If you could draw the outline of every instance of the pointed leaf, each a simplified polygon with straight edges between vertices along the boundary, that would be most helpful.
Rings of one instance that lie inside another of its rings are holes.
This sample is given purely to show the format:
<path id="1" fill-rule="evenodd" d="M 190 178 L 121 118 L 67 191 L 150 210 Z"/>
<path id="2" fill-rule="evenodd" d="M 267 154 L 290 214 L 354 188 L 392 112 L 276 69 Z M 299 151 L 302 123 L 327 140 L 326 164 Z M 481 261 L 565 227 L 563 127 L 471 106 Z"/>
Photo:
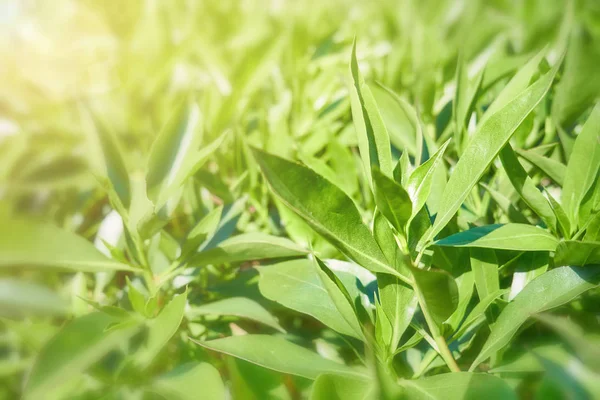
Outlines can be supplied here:
<path id="1" fill-rule="evenodd" d="M 367 376 L 365 371 L 347 366 L 327 359 L 321 358 L 317 353 L 278 337 L 266 335 L 244 335 L 242 336 L 233 336 L 221 339 L 202 342 L 191 340 L 199 345 L 208 349 L 230 355 L 270 369 L 284 373 L 300 376 L 314 380 L 321 374 L 328 373 L 360 379 Z"/>
<path id="2" fill-rule="evenodd" d="M 459 300 L 458 288 L 454 280 L 451 275 L 444 271 L 431 270 L 427 271 L 415 268 L 411 268 L 413 276 L 421 297 L 420 302 L 424 302 L 433 320 L 439 326 L 451 316 L 457 308 Z"/>
<path id="3" fill-rule="evenodd" d="M 458 233 L 437 241 L 433 244 L 440 246 L 463 247 L 474 247 L 496 249 L 526 251 L 554 251 L 558 244 L 558 239 L 542 229 L 531 225 L 511 223 L 509 224 L 495 224 L 478 227 Z"/>
<path id="4" fill-rule="evenodd" d="M 566 166 L 555 160 L 538 154 L 530 150 L 525 150 L 517 149 L 517 154 L 539 169 L 546 175 L 560 186 L 563 186 L 565 174 L 566 174 Z"/>
<path id="5" fill-rule="evenodd" d="M 585 242 L 570 240 L 568 241 L 563 241 L 558 244 L 554 258 L 554 265 L 559 266 L 582 266 L 596 264 L 600 264 L 600 242 Z"/>
<path id="6" fill-rule="evenodd" d="M 579 208 L 584 196 L 593 183 L 599 172 L 600 164 L 600 102 L 595 107 L 575 141 L 572 153 L 565 173 L 564 184 L 561 197 L 562 204 L 571 222 L 575 225 L 578 220 Z"/>
<path id="7" fill-rule="evenodd" d="M 406 189 L 413 204 L 412 211 L 412 216 L 416 215 L 419 210 L 424 206 L 429 197 L 434 180 L 434 174 L 439 164 L 443 162 L 443 155 L 449 143 L 449 140 L 443 144 L 433 156 L 414 170 L 408 179 L 406 185 Z"/>
<path id="8" fill-rule="evenodd" d="M 491 333 L 479 354 L 471 366 L 471 370 L 475 369 L 479 364 L 487 359 L 495 352 L 507 345 L 518 330 L 527 320 L 530 315 L 549 310 L 569 302 L 587 290 L 597 287 L 600 282 L 600 267 L 577 268 L 573 267 L 560 267 L 547 272 L 530 282 L 502 312 L 493 327 Z"/>
<path id="9" fill-rule="evenodd" d="M 290 309 L 312 316 L 337 332 L 354 337 L 356 333 L 340 313 L 323 284 L 311 260 L 303 259 L 284 262 L 257 268 L 260 274 L 259 287 L 261 294 L 271 300 L 277 302 Z"/>
<path id="10" fill-rule="evenodd" d="M 186 314 L 188 319 L 203 315 L 217 315 L 236 316 L 242 318 L 246 318 L 266 325 L 285 333 L 285 331 L 279 324 L 275 318 L 264 308 L 256 302 L 248 298 L 240 297 L 229 298 L 209 303 L 197 306 L 190 307 Z"/>
<path id="11" fill-rule="evenodd" d="M 454 215 L 472 189 L 483 175 L 491 163 L 511 137 L 516 130 L 530 113 L 545 96 L 553 80 L 560 62 L 554 68 L 520 94 L 481 125 L 471 139 L 453 171 L 448 182 L 432 229 L 424 240 L 427 242 L 434 238 L 446 225 Z"/>
<path id="12" fill-rule="evenodd" d="M 136 361 L 141 368 L 148 367 L 155 357 L 177 331 L 182 321 L 187 300 L 187 292 L 175 296 L 162 310 L 156 318 L 147 321 L 148 329 L 148 336 L 143 348 L 136 353 Z"/>
<path id="13" fill-rule="evenodd" d="M 303 218 L 310 226 L 327 239 L 346 255 L 365 268 L 373 272 L 382 272 L 401 276 L 398 272 L 389 266 L 385 257 L 368 228 L 363 222 L 361 217 L 352 200 L 340 189 L 308 168 L 293 162 L 263 152 L 255 149 L 255 157 L 274 193 L 291 209 Z"/>
<path id="14" fill-rule="evenodd" d="M 356 41 L 353 45 L 351 59 L 349 68 L 351 81 L 350 90 L 350 94 L 352 114 L 354 124 L 357 134 L 360 153 L 367 176 L 371 177 L 371 167 L 374 165 L 379 167 L 384 174 L 391 176 L 392 172 L 391 148 L 388 133 L 376 103 L 375 99 L 360 72 L 356 55 Z"/>
<path id="15" fill-rule="evenodd" d="M 201 252 L 194 255 L 189 262 L 190 265 L 201 266 L 212 264 L 218 265 L 218 264 L 265 259 L 306 256 L 307 252 L 288 239 L 257 232 L 238 235 L 225 240 L 215 247 Z"/>
<path id="16" fill-rule="evenodd" d="M 548 201 L 538 189 L 520 163 L 510 144 L 506 144 L 500 153 L 500 158 L 507 175 L 511 182 L 514 188 L 524 201 L 544 222 L 553 232 L 557 232 L 557 220 L 553 211 Z"/>
<path id="17" fill-rule="evenodd" d="M 383 174 L 378 167 L 373 167 L 373 183 L 376 203 L 379 210 L 396 229 L 399 232 L 403 232 L 405 225 L 411 216 L 412 204 L 408 194 L 403 187 L 390 178 Z"/>

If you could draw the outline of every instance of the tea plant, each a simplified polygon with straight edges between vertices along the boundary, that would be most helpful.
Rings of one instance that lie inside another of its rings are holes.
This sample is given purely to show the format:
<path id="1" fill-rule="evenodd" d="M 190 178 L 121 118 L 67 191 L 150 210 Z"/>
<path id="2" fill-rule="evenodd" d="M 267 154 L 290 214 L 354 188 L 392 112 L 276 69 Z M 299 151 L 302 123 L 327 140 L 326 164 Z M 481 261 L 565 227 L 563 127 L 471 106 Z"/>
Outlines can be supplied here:
<path id="1" fill-rule="evenodd" d="M 0 392 L 5 398 L 328 399 L 431 399 L 594 398 L 599 396 L 598 289 L 600 282 L 600 103 L 598 11 L 593 2 L 565 2 L 561 7 L 528 0 L 523 8 L 504 2 L 402 2 L 407 14 L 398 13 L 395 2 L 356 5 L 343 1 L 266 7 L 259 0 L 248 7 L 237 1 L 160 4 L 132 1 L 129 26 L 110 13 L 110 8 L 92 1 L 87 6 L 100 12 L 123 48 L 113 81 L 124 85 L 101 96 L 88 93 L 44 116 L 41 108 L 20 114 L 18 101 L 8 102 L 7 113 L 24 131 L 2 141 L 3 187 L 0 232 L 0 307 L 3 330 Z M 335 14 L 344 6 L 365 17 L 362 21 Z M 41 145 L 39 130 L 51 132 Z"/>

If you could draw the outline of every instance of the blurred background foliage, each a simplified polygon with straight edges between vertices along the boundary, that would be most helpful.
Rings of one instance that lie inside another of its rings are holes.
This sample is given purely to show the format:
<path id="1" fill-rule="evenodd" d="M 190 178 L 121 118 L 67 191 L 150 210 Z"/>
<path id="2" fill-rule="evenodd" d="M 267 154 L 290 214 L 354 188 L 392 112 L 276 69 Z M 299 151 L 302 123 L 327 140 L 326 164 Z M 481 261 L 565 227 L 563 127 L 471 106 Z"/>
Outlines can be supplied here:
<path id="1" fill-rule="evenodd" d="M 0 236 L 11 237 L 11 221 L 18 217 L 47 221 L 83 236 L 113 258 L 130 261 L 120 215 L 112 208 L 104 176 L 116 173 L 105 169 L 103 150 L 94 131 L 101 129 L 110 131 L 124 156 L 124 165 L 133 187 L 143 182 L 153 141 L 187 102 L 198 104 L 203 146 L 223 138 L 204 165 L 185 181 L 182 193 L 153 227 L 139 228 L 154 275 L 164 277 L 156 300 L 160 308 L 188 284 L 190 304 L 242 295 L 271 309 L 299 342 L 319 340 L 321 352 L 343 358 L 353 356 L 336 352 L 345 345 L 327 336 L 316 322 L 285 311 L 259 294 L 256 274 L 248 264 L 216 265 L 168 276 L 176 250 L 199 220 L 220 206 L 225 206 L 215 243 L 237 233 L 262 232 L 287 236 L 307 246 L 306 228 L 277 202 L 274 208 L 248 150 L 250 143 L 280 156 L 298 159 L 334 181 L 349 194 L 366 214 L 373 201 L 360 171 L 348 94 L 347 69 L 353 40 L 357 38 L 357 53 L 362 72 L 370 82 L 381 82 L 417 108 L 421 118 L 439 139 L 449 129 L 460 54 L 472 79 L 486 66 L 481 85 L 480 105 L 495 97 L 512 74 L 543 47 L 569 43 L 561 81 L 553 89 L 552 115 L 556 124 L 569 136 L 600 91 L 600 2 L 593 0 L 370 0 L 216 0 L 53 0 L 1 0 L 0 5 L 0 220 Z M 94 308 L 81 299 L 128 307 L 126 273 L 67 273 L 51 270 L 4 268 L 0 285 L 1 336 L 0 341 L 0 398 L 18 398 L 34 357 L 66 320 L 87 314 Z M 118 356 L 106 357 L 78 387 L 91 398 L 146 397 L 132 389 L 189 361 L 208 360 L 224 371 L 235 398 L 296 398 L 309 389 L 307 380 L 289 379 L 241 361 L 219 358 L 186 341 L 182 332 L 195 336 L 206 333 L 206 324 L 189 321 L 146 370 L 121 363 Z M 414 158 L 420 150 L 414 135 L 406 133 L 405 119 L 383 111 L 396 157 L 405 150 Z M 49 291 L 46 308 L 11 301 L 15 288 L 25 293 L 27 288 L 10 285 L 15 281 L 34 284 L 37 297 L 42 286 Z M 256 324 L 221 318 L 211 323 L 209 336 L 238 329 L 260 332 Z M 319 254 L 334 256 L 338 253 L 322 239 L 313 237 L 310 243 Z M 373 86 L 379 104 L 390 101 L 383 89 Z M 144 293 L 144 280 L 129 276 Z"/>

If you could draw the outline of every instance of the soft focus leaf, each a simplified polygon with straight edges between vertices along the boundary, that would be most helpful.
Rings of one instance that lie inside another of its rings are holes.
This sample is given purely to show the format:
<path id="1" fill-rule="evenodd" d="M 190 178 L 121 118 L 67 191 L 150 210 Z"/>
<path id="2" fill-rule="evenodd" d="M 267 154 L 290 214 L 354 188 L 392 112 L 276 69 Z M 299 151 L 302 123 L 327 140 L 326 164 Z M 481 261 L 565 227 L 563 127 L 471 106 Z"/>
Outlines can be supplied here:
<path id="1" fill-rule="evenodd" d="M 90 367 L 110 351 L 120 346 L 139 330 L 140 325 L 136 324 L 127 328 L 114 330 L 106 333 L 105 328 L 116 320 L 104 313 L 96 312 L 76 319 L 69 323 L 48 342 L 39 354 L 28 378 L 25 390 L 25 397 L 33 399 L 50 396 L 52 392 Z"/>
<path id="2" fill-rule="evenodd" d="M 21 267 L 54 268 L 65 270 L 92 272 L 122 270 L 134 271 L 136 269 L 120 262 L 108 258 L 82 237 L 49 224 L 43 224 L 21 221 L 3 221 L 0 228 L 0 267 Z"/>
<path id="3" fill-rule="evenodd" d="M 528 284 L 502 312 L 494 325 L 492 331 L 483 348 L 471 366 L 471 370 L 475 369 L 479 364 L 487 359 L 496 351 L 506 346 L 519 329 L 532 314 L 549 310 L 569 302 L 585 291 L 598 286 L 600 272 L 600 268 L 588 268 L 560 267 L 543 274 Z"/>
<path id="4" fill-rule="evenodd" d="M 190 310 L 186 314 L 188 318 L 204 315 L 216 315 L 235 316 L 243 318 L 247 318 L 266 325 L 285 333 L 285 331 L 279 324 L 275 318 L 265 309 L 261 305 L 250 299 L 242 297 L 233 297 L 197 306 L 192 306 Z"/>
<path id="5" fill-rule="evenodd" d="M 207 363 L 199 363 L 191 362 L 179 366 L 165 374 L 158 377 L 152 384 L 150 390 L 160 394 L 166 398 L 176 400 L 189 400 L 197 398 L 198 394 L 201 393 L 203 398 L 209 400 L 223 400 L 226 396 L 226 390 L 217 369 Z"/>

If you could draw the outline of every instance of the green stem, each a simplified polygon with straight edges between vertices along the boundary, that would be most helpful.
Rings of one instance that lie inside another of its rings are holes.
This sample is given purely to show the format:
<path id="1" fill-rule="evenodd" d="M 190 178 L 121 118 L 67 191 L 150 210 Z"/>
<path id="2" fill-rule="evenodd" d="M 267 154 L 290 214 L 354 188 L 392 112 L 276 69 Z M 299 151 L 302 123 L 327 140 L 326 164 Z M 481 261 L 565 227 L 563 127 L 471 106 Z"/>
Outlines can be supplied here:
<path id="1" fill-rule="evenodd" d="M 431 316 L 418 285 L 414 285 L 414 289 L 424 316 L 432 336 L 443 359 L 452 372 L 459 372 L 461 371 L 456 362 L 446 342 L 437 325 Z"/>

